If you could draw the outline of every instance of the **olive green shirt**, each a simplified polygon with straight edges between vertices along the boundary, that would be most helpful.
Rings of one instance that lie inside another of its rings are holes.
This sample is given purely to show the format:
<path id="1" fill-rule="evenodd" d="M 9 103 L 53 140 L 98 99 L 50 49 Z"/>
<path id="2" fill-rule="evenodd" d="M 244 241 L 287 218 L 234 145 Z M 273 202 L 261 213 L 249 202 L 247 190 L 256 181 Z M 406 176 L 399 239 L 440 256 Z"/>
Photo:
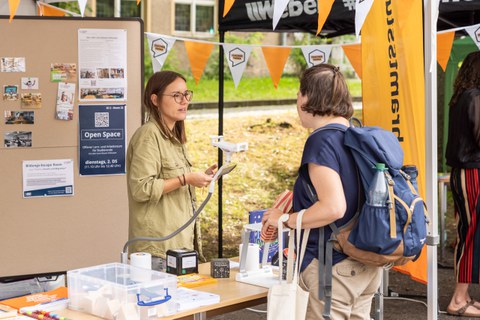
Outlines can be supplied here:
<path id="1" fill-rule="evenodd" d="M 136 131 L 129 143 L 127 151 L 127 183 L 129 203 L 129 239 L 140 237 L 165 237 L 178 229 L 192 217 L 194 211 L 195 195 L 194 187 L 187 185 L 164 194 L 165 179 L 176 178 L 191 171 L 191 163 L 186 148 L 175 138 L 168 139 L 161 131 L 156 121 L 152 119 Z M 166 241 L 138 241 L 130 244 L 129 252 L 146 252 L 165 259 L 167 250 L 184 248 L 197 250 L 202 258 L 200 235 L 200 228 L 198 223 L 192 223 L 179 234 Z"/>

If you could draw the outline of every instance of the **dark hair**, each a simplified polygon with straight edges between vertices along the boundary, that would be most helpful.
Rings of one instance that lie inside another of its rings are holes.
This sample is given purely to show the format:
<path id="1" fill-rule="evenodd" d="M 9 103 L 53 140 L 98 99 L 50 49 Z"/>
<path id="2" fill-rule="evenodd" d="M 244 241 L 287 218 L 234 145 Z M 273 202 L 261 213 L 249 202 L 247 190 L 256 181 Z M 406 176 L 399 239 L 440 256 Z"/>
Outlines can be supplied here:
<path id="1" fill-rule="evenodd" d="M 302 110 L 315 115 L 325 116 L 326 115 L 340 116 L 349 119 L 353 114 L 353 108 L 351 96 L 349 92 L 348 87 L 344 78 L 338 67 L 328 64 L 321 64 L 305 69 L 300 80 L 300 93 L 304 96 L 308 97 L 307 103 L 301 106 Z"/>
<path id="2" fill-rule="evenodd" d="M 467 55 L 462 64 L 459 71 L 454 83 L 454 93 L 450 101 L 449 106 L 452 107 L 455 105 L 458 99 L 464 91 L 473 88 L 480 88 L 480 53 L 478 50 Z"/>
<path id="3" fill-rule="evenodd" d="M 174 82 L 176 79 L 180 78 L 186 81 L 185 77 L 178 73 L 173 71 L 160 71 L 153 74 L 149 79 L 145 88 L 144 97 L 144 103 L 148 117 L 152 117 L 159 124 L 161 132 L 170 138 L 174 137 L 177 139 L 183 144 L 187 142 L 184 121 L 176 121 L 174 128 L 171 131 L 164 122 L 162 115 L 157 106 L 155 106 L 151 100 L 151 95 L 153 94 L 157 95 L 157 102 L 159 103 L 167 86 Z"/>

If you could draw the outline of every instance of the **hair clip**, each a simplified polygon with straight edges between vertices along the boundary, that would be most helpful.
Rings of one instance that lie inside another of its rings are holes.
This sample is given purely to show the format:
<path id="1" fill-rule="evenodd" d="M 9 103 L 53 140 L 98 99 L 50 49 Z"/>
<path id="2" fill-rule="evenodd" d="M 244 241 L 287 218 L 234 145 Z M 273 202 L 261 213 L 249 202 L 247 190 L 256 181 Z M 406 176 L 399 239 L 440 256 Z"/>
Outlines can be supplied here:
<path id="1" fill-rule="evenodd" d="M 340 70 L 339 66 L 334 66 L 333 71 L 336 73 L 340 71 Z"/>

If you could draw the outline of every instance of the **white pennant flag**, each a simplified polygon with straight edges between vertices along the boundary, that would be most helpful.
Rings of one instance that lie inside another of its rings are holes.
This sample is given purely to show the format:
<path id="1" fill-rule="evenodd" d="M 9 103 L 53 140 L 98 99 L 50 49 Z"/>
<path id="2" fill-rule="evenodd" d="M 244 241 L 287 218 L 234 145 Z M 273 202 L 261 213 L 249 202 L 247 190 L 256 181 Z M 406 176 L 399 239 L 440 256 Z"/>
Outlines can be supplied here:
<path id="1" fill-rule="evenodd" d="M 369 12 L 373 4 L 373 0 L 356 0 L 355 17 L 355 29 L 356 37 L 358 38 L 362 27 Z"/>
<path id="2" fill-rule="evenodd" d="M 273 22 L 273 29 L 274 31 L 276 27 L 287 6 L 287 5 L 290 0 L 274 0 L 273 2 L 274 6 L 273 17 L 272 24 Z"/>
<path id="3" fill-rule="evenodd" d="M 301 48 L 304 56 L 307 63 L 308 67 L 310 67 L 323 63 L 327 63 L 331 52 L 331 46 L 327 46 L 318 45 L 314 46 L 302 46 Z"/>
<path id="4" fill-rule="evenodd" d="M 230 69 L 235 86 L 236 89 L 238 85 L 245 69 L 251 52 L 251 47 L 246 45 L 230 44 L 225 44 L 224 42 L 223 46 L 228 65 Z"/>
<path id="5" fill-rule="evenodd" d="M 87 0 L 78 0 L 78 4 L 80 9 L 81 16 L 83 17 L 84 15 L 85 9 L 87 2 Z"/>
<path id="6" fill-rule="evenodd" d="M 476 24 L 478 25 L 471 26 L 466 28 L 465 29 L 472 39 L 479 49 L 480 49 L 480 24 Z"/>
<path id="7" fill-rule="evenodd" d="M 150 33 L 146 33 L 147 38 L 149 47 L 149 50 L 151 57 L 153 69 L 154 72 L 157 72 L 161 70 L 165 61 L 173 46 L 176 40 L 175 38 L 170 38 L 166 37 L 156 34 Z"/>

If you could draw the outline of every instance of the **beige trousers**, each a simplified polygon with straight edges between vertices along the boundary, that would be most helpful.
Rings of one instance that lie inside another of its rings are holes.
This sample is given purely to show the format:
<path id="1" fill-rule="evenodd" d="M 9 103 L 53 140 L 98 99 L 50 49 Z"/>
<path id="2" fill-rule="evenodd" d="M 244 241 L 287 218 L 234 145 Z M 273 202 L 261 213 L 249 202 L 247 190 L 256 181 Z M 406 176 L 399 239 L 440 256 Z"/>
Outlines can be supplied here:
<path id="1" fill-rule="evenodd" d="M 382 269 L 378 267 L 369 266 L 349 258 L 348 258 L 333 266 L 332 271 L 332 295 L 331 320 L 340 320 L 347 319 L 356 320 L 360 319 L 362 320 L 371 319 L 370 314 L 372 299 L 379 287 L 381 282 Z M 319 280 L 318 277 L 318 260 L 314 259 L 300 275 L 300 287 L 310 292 L 306 319 L 323 319 L 324 301 L 319 300 L 318 295 Z"/>

